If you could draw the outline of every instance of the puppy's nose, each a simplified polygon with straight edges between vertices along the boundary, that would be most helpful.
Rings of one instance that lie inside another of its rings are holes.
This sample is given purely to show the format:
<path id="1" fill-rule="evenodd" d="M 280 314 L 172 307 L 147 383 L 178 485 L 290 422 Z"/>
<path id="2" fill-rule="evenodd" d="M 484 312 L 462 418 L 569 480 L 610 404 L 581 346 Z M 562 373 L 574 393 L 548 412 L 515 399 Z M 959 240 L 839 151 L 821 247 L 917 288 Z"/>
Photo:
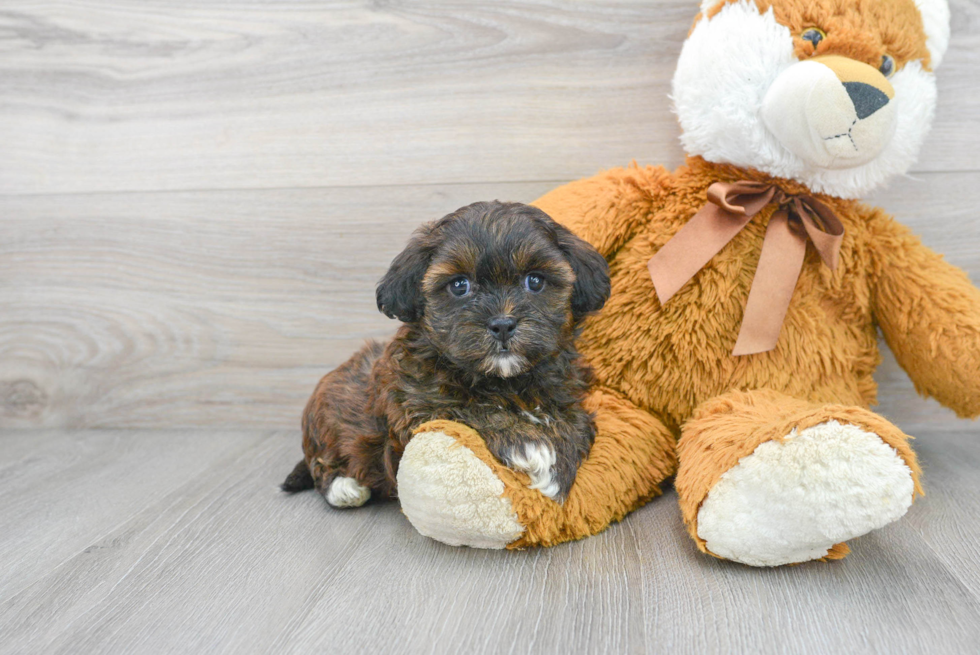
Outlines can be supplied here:
<path id="1" fill-rule="evenodd" d="M 863 119 L 871 115 L 886 105 L 889 101 L 888 96 L 882 91 L 868 84 L 857 82 L 844 82 L 843 85 L 854 106 L 858 119 Z"/>
<path id="2" fill-rule="evenodd" d="M 514 318 L 507 316 L 499 316 L 490 320 L 488 324 L 488 329 L 495 339 L 502 343 L 506 343 L 516 330 L 517 322 Z"/>

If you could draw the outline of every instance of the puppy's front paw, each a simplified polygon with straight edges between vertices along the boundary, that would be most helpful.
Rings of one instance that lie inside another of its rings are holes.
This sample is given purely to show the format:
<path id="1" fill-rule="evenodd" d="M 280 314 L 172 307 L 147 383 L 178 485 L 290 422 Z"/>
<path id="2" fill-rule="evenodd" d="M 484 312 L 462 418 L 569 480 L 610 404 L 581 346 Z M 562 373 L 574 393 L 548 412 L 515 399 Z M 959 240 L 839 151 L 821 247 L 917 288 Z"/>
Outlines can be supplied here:
<path id="1" fill-rule="evenodd" d="M 566 497 L 570 483 L 565 489 L 556 476 L 555 466 L 557 458 L 554 450 L 550 445 L 542 443 L 528 443 L 511 450 L 505 460 L 508 467 L 525 473 L 531 478 L 530 488 L 539 490 L 543 495 L 560 502 Z"/>
<path id="2" fill-rule="evenodd" d="M 355 478 L 339 476 L 332 480 L 324 496 L 326 500 L 333 508 L 350 508 L 363 506 L 370 497 L 371 493 L 370 488 L 361 485 Z"/>

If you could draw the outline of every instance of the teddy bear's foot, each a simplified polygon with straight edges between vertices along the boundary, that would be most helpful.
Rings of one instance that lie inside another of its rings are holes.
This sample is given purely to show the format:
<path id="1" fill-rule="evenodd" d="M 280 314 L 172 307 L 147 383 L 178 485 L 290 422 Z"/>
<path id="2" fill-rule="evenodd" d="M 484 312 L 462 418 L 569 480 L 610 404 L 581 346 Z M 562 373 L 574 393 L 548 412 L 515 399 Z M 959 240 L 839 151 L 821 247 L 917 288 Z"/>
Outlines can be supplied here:
<path id="1" fill-rule="evenodd" d="M 703 502 L 698 514 L 698 534 L 710 552 L 722 557 L 754 566 L 772 566 L 825 558 L 833 546 L 887 525 L 904 515 L 912 502 L 914 483 L 911 470 L 893 449 L 877 436 L 856 426 L 830 421 L 787 435 L 783 441 L 768 441 L 723 474 Z"/>
<path id="2" fill-rule="evenodd" d="M 397 477 L 398 492 L 403 512 L 419 533 L 450 545 L 500 549 L 515 541 L 524 531 L 509 499 L 504 496 L 504 482 L 467 447 L 457 442 L 456 438 L 433 427 L 416 434 L 406 447 L 401 460 Z"/>
<path id="3" fill-rule="evenodd" d="M 398 493 L 404 513 L 420 533 L 448 544 L 488 548 L 548 546 L 598 533 L 660 492 L 658 484 L 675 471 L 674 437 L 660 421 L 610 390 L 594 389 L 583 405 L 596 416 L 597 436 L 587 459 L 581 464 L 567 498 L 561 504 L 548 497 L 548 485 L 535 477 L 541 467 L 527 466 L 525 471 L 511 469 L 494 458 L 478 433 L 463 424 L 443 420 L 432 421 L 421 426 L 402 454 L 397 477 Z"/>
<path id="4" fill-rule="evenodd" d="M 703 404 L 685 425 L 679 447 L 680 465 L 675 485 L 686 525 L 702 552 L 755 566 L 773 566 L 819 559 L 839 559 L 848 553 L 845 541 L 883 526 L 903 516 L 920 489 L 918 482 L 920 471 L 906 434 L 883 418 L 859 406 L 811 404 L 767 389 L 744 392 L 731 392 Z"/>

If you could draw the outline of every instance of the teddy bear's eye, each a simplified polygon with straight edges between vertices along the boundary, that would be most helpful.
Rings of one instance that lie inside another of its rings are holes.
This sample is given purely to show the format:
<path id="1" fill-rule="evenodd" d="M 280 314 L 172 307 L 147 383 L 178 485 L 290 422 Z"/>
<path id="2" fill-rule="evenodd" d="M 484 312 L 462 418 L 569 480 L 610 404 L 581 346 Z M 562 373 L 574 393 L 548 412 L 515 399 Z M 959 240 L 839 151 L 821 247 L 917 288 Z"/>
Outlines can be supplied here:
<path id="1" fill-rule="evenodd" d="M 886 54 L 882 58 L 879 68 L 879 71 L 887 78 L 892 76 L 895 71 L 895 62 L 892 56 Z"/>
<path id="2" fill-rule="evenodd" d="M 471 287 L 470 282 L 466 277 L 461 276 L 454 278 L 448 283 L 447 288 L 449 290 L 450 294 L 456 297 L 462 297 L 468 294 Z"/>
<path id="3" fill-rule="evenodd" d="M 801 34 L 801 38 L 806 41 L 809 41 L 815 49 L 819 43 L 825 38 L 826 34 L 818 28 L 808 28 Z"/>

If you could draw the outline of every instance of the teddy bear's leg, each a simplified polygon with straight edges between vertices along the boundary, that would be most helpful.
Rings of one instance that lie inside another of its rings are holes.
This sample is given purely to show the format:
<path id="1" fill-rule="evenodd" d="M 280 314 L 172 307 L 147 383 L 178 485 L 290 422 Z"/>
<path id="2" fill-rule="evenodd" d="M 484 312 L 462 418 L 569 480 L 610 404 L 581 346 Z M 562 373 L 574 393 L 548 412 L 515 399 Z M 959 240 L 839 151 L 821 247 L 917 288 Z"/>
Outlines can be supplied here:
<path id="1" fill-rule="evenodd" d="M 754 566 L 771 566 L 821 559 L 837 559 L 847 555 L 846 541 L 903 517 L 919 488 L 920 470 L 906 435 L 885 419 L 864 408 L 842 405 L 818 405 L 766 390 L 727 393 L 701 405 L 684 426 L 678 448 L 680 464 L 675 484 L 685 523 L 701 551 Z"/>
<path id="2" fill-rule="evenodd" d="M 580 467 L 569 496 L 561 505 L 529 486 L 528 475 L 507 468 L 495 459 L 475 430 L 451 421 L 434 421 L 421 426 L 404 451 L 397 474 L 398 494 L 403 511 L 418 532 L 448 544 L 487 548 L 516 548 L 551 545 L 595 534 L 660 493 L 659 483 L 676 471 L 675 438 L 659 420 L 609 390 L 593 390 L 584 406 L 596 414 L 597 436 L 587 460 Z"/>

